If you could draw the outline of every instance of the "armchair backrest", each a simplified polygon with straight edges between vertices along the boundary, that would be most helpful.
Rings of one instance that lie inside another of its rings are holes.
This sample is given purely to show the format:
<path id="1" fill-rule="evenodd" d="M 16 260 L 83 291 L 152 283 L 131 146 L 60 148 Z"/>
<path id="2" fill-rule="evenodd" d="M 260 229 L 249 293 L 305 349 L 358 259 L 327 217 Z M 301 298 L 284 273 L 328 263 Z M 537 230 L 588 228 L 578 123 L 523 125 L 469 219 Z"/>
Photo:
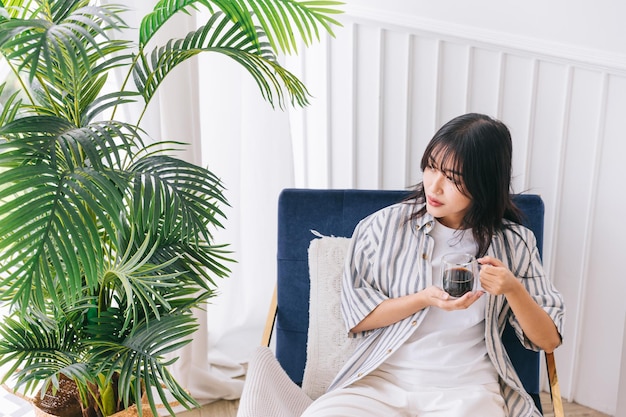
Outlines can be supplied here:
<path id="1" fill-rule="evenodd" d="M 309 290 L 308 247 L 314 236 L 310 230 L 315 230 L 324 235 L 350 237 L 357 223 L 366 216 L 382 208 L 400 201 L 408 195 L 408 191 L 384 190 L 338 190 L 286 189 L 280 194 L 278 204 L 277 299 L 278 307 L 274 332 L 276 344 L 276 357 L 293 382 L 301 385 L 306 361 L 307 334 L 309 321 Z M 507 326 L 503 338 L 508 353 L 528 393 L 532 395 L 539 408 L 539 353 L 527 350 L 519 342 L 511 327 Z M 542 249 L 544 217 L 544 203 L 538 195 L 514 195 L 515 202 L 525 215 L 524 225 L 534 232 L 540 253 Z"/>

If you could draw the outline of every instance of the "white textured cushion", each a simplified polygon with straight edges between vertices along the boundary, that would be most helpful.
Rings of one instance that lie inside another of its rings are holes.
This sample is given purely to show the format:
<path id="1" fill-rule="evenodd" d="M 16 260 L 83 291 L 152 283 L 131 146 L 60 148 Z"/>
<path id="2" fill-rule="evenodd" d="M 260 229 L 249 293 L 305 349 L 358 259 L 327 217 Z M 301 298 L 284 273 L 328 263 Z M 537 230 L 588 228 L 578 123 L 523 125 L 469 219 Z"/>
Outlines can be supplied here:
<path id="1" fill-rule="evenodd" d="M 341 314 L 340 306 L 341 280 L 345 256 L 350 242 L 350 238 L 325 236 L 311 240 L 308 253 L 310 280 L 310 298 L 308 340 L 307 347 L 307 360 L 303 377 L 302 387 L 308 396 L 315 399 L 325 392 L 335 376 L 355 347 L 356 339 L 348 337 Z"/>

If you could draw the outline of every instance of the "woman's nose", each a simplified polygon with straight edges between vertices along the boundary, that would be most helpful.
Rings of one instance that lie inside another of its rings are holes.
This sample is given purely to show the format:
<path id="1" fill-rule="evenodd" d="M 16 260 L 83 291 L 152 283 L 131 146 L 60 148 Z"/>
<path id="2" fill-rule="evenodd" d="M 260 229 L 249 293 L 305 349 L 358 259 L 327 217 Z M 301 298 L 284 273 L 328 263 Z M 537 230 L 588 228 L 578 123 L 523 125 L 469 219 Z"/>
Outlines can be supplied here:
<path id="1" fill-rule="evenodd" d="M 445 179 L 445 178 L 442 172 L 438 171 L 436 171 L 433 175 L 431 183 L 431 190 L 436 193 L 437 193 L 441 192 L 443 187 L 442 186 Z"/>

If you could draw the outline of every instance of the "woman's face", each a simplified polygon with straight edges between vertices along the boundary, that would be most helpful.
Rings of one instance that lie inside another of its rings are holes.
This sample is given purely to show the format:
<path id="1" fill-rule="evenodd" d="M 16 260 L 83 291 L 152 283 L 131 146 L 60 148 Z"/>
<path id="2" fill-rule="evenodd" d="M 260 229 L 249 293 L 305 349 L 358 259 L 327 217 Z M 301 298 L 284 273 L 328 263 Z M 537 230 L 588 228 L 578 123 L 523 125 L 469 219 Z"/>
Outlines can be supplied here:
<path id="1" fill-rule="evenodd" d="M 426 199 L 426 205 L 427 211 L 441 223 L 449 228 L 460 229 L 463 219 L 471 204 L 471 199 L 461 191 L 464 187 L 461 173 L 455 172 L 452 164 L 442 163 L 436 160 L 438 155 L 434 154 L 423 173 L 423 182 Z"/>

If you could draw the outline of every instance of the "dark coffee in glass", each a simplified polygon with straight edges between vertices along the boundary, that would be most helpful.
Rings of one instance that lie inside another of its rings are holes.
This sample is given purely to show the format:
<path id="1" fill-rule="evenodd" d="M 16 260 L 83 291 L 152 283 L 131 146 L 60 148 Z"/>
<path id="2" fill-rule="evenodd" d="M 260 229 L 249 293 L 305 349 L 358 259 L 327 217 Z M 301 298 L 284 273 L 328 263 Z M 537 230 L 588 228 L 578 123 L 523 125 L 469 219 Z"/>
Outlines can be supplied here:
<path id="1" fill-rule="evenodd" d="M 460 297 L 473 290 L 475 280 L 478 274 L 478 265 L 474 256 L 469 254 L 459 253 L 453 253 L 444 255 L 441 262 L 442 280 L 443 290 L 453 297 Z"/>
<path id="2" fill-rule="evenodd" d="M 451 268 L 444 271 L 443 281 L 444 285 L 444 291 L 454 297 L 460 297 L 466 293 L 471 291 L 473 287 L 473 281 L 474 279 L 473 274 L 470 270 L 460 267 L 458 268 Z"/>

